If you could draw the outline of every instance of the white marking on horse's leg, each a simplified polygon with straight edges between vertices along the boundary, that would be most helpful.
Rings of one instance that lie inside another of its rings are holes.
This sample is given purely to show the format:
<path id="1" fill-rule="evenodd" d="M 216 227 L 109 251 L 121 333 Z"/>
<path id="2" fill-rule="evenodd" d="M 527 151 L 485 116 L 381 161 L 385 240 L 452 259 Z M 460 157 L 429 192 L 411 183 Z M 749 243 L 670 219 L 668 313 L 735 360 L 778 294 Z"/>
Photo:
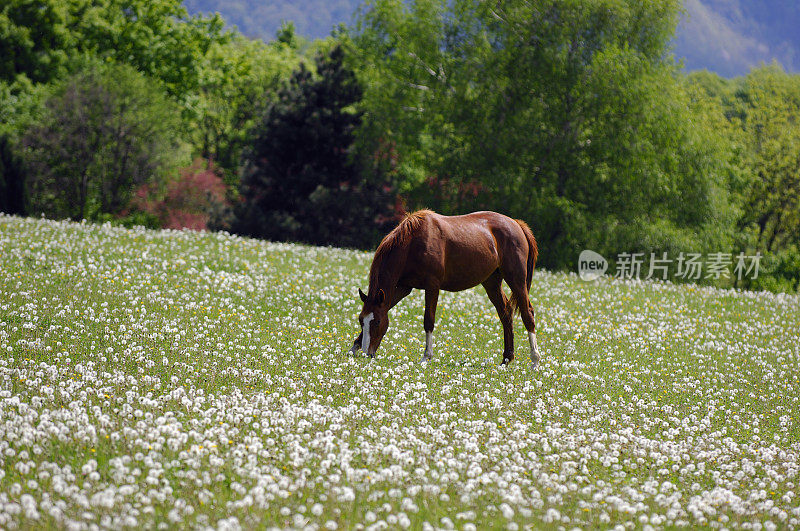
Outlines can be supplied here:
<path id="1" fill-rule="evenodd" d="M 540 356 L 538 348 L 536 336 L 535 332 L 529 332 L 529 339 L 531 350 L 531 368 L 534 369 L 538 366 L 540 360 Z"/>
<path id="2" fill-rule="evenodd" d="M 433 341 L 432 332 L 426 331 L 426 345 L 424 353 L 422 359 L 423 362 L 428 361 L 433 358 Z"/>
<path id="3" fill-rule="evenodd" d="M 370 345 L 370 337 L 369 326 L 375 315 L 372 312 L 365 316 L 363 321 L 362 338 L 362 342 L 361 349 L 366 353 L 368 353 L 369 343 Z"/>

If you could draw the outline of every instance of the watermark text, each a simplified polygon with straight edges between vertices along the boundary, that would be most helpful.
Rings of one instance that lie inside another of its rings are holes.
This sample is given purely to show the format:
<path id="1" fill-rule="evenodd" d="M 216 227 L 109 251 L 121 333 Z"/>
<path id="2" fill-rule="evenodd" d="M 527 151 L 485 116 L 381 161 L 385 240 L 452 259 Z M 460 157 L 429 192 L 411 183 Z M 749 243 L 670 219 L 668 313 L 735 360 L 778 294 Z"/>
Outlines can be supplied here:
<path id="1" fill-rule="evenodd" d="M 630 280 L 667 279 L 671 275 L 677 279 L 687 280 L 714 279 L 714 280 L 735 278 L 739 280 L 746 278 L 757 279 L 762 256 L 759 251 L 754 255 L 746 255 L 742 252 L 737 255 L 730 253 L 681 253 L 676 257 L 670 257 L 667 252 L 659 253 L 631 253 L 626 252 L 617 254 L 615 262 L 615 270 L 608 273 L 611 277 Z M 579 254 L 578 265 L 579 276 L 586 281 L 592 281 L 606 274 L 609 267 L 608 261 L 600 254 L 590 250 L 584 250 Z"/>

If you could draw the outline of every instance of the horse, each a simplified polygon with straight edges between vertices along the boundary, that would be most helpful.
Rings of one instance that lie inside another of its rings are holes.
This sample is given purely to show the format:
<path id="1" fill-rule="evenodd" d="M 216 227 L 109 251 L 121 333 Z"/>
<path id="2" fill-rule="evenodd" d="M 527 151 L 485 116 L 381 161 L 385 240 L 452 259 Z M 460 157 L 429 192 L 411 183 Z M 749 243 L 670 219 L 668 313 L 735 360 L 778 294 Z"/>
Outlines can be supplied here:
<path id="1" fill-rule="evenodd" d="M 424 328 L 426 336 L 422 363 L 433 358 L 433 337 L 436 309 L 440 290 L 457 292 L 482 284 L 501 321 L 504 339 L 503 366 L 514 360 L 513 314 L 518 311 L 528 332 L 533 369 L 539 364 L 540 356 L 536 338 L 534 312 L 529 298 L 532 276 L 538 254 L 537 241 L 527 223 L 495 212 L 485 211 L 456 216 L 444 216 L 429 210 L 422 210 L 408 214 L 379 244 L 370 267 L 368 291 L 358 290 L 363 306 L 358 318 L 361 331 L 349 352 L 354 355 L 361 348 L 370 358 L 374 356 L 389 326 L 388 311 L 414 289 L 425 290 Z M 511 289 L 511 297 L 507 298 L 501 286 L 503 279 Z"/>

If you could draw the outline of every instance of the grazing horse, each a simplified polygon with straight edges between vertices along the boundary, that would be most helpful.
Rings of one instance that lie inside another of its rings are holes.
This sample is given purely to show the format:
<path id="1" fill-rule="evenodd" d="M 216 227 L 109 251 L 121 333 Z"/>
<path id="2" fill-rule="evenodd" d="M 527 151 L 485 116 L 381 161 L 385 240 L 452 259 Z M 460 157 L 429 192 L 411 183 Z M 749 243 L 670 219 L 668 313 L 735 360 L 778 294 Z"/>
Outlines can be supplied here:
<path id="1" fill-rule="evenodd" d="M 495 307 L 503 327 L 504 337 L 503 365 L 510 363 L 514 358 L 512 317 L 515 310 L 520 312 L 529 337 L 532 367 L 536 367 L 540 358 L 535 332 L 534 312 L 528 296 L 538 251 L 536 240 L 525 222 L 487 211 L 458 216 L 444 216 L 429 210 L 422 210 L 406 216 L 393 231 L 384 238 L 376 250 L 370 270 L 368 293 L 358 292 L 364 304 L 358 319 L 362 331 L 353 343 L 351 354 L 361 349 L 373 357 L 389 326 L 388 311 L 415 288 L 425 290 L 424 329 L 427 337 L 422 362 L 430 360 L 433 355 L 432 333 L 434 329 L 435 315 L 440 290 L 460 291 L 482 284 Z M 504 279 L 513 293 L 508 299 L 500 286 Z"/>

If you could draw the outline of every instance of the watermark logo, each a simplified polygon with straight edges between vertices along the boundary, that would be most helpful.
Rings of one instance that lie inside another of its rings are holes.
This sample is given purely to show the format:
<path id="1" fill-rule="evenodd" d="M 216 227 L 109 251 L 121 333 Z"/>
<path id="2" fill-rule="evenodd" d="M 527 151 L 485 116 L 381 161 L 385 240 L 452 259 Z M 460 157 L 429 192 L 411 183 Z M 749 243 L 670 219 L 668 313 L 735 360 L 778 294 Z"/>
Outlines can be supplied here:
<path id="1" fill-rule="evenodd" d="M 578 270 L 581 279 L 585 281 L 591 281 L 603 276 L 608 268 L 608 262 L 602 255 L 590 250 L 585 250 L 580 253 L 578 261 Z"/>
<path id="2" fill-rule="evenodd" d="M 616 270 L 610 275 L 615 278 L 633 280 L 658 278 L 666 281 L 672 272 L 674 278 L 686 280 L 733 278 L 740 280 L 745 277 L 758 279 L 762 254 L 748 255 L 741 253 L 735 256 L 730 253 L 710 253 L 704 256 L 699 253 L 681 253 L 675 258 L 670 258 L 665 251 L 659 256 L 651 252 L 648 260 L 645 253 L 629 253 L 625 252 L 617 255 L 615 263 Z M 579 254 L 578 269 L 580 278 L 586 281 L 592 281 L 604 275 L 608 268 L 608 262 L 602 255 L 590 250 L 584 250 Z"/>

